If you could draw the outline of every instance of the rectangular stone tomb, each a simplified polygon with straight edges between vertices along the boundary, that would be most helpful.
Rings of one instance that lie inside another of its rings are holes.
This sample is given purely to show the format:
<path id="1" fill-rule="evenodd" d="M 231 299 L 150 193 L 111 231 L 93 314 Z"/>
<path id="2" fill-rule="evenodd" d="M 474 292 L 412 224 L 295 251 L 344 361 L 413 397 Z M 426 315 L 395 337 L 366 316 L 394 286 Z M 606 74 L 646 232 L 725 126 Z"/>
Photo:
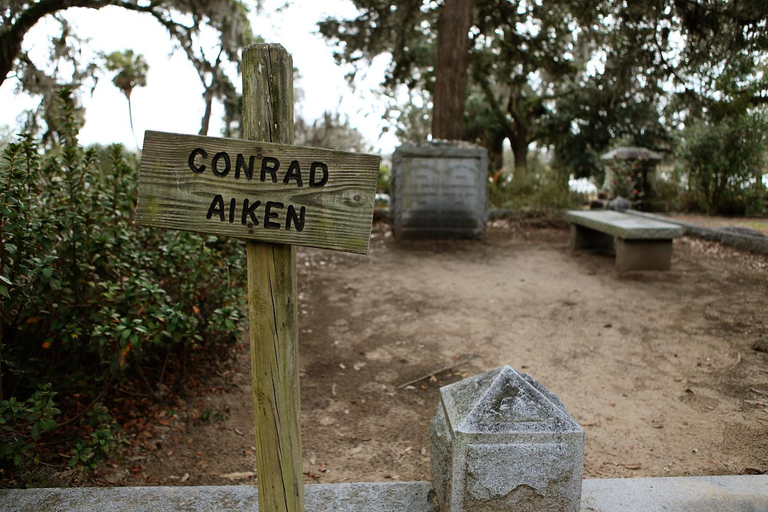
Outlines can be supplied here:
<path id="1" fill-rule="evenodd" d="M 410 238 L 480 238 L 484 236 L 487 217 L 487 175 L 488 159 L 486 150 L 472 144 L 446 141 L 418 145 L 406 143 L 396 149 L 393 157 L 392 180 L 392 211 L 395 237 L 399 240 Z"/>
<path id="2" fill-rule="evenodd" d="M 594 211 L 566 211 L 566 218 L 571 224 L 571 246 L 573 250 L 589 248 L 601 250 L 605 252 L 616 252 L 616 269 L 620 272 L 632 270 L 670 270 L 673 239 L 683 236 L 683 229 L 677 225 L 609 210 L 598 210 Z"/>
<path id="3" fill-rule="evenodd" d="M 560 400 L 529 375 L 518 373 L 507 365 L 477 376 L 441 388 L 441 401 L 431 425 L 431 469 L 433 484 L 441 511 L 448 512 L 477 512 L 495 510 L 522 512 L 579 512 L 583 467 L 584 431 L 568 413 Z"/>

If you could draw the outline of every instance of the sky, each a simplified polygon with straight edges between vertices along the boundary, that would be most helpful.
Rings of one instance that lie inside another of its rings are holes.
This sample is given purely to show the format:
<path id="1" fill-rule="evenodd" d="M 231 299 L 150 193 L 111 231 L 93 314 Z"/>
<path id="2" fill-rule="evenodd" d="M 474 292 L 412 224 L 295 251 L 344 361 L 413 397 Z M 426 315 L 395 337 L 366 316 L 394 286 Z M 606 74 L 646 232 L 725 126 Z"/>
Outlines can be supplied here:
<path id="1" fill-rule="evenodd" d="M 310 121 L 318 119 L 325 110 L 337 111 L 348 118 L 351 125 L 360 130 L 375 152 L 391 153 L 398 144 L 393 133 L 382 134 L 385 101 L 375 93 L 381 82 L 389 58 L 383 56 L 375 59 L 364 76 L 358 76 L 353 90 L 344 77 L 346 70 L 335 63 L 330 45 L 317 33 L 317 22 L 328 15 L 353 17 L 356 11 L 349 0 L 295 0 L 282 12 L 272 12 L 286 0 L 266 0 L 262 15 L 250 14 L 253 31 L 267 42 L 282 44 L 292 55 L 301 78 L 294 84 L 303 90 L 303 97 L 295 112 Z M 132 97 L 134 127 L 140 145 L 145 130 L 195 134 L 199 131 L 204 108 L 202 97 L 203 89 L 196 72 L 180 50 L 172 54 L 173 45 L 165 29 L 147 16 L 114 7 L 97 10 L 79 8 L 66 10 L 65 15 L 79 36 L 89 38 L 88 50 L 108 52 L 130 49 L 144 56 L 149 65 L 148 86 L 134 89 Z M 122 142 L 129 149 L 136 148 L 129 124 L 127 99 L 111 82 L 113 74 L 105 71 L 92 93 L 85 91 L 81 99 L 86 111 L 86 122 L 80 134 L 82 144 Z M 0 88 L 0 124 L 15 128 L 17 118 L 24 108 L 34 107 L 37 101 L 15 93 L 16 81 L 8 78 Z M 24 48 L 30 50 L 36 63 L 42 65 L 49 46 L 48 39 L 58 28 L 58 23 L 43 19 L 25 38 Z M 222 126 L 223 108 L 219 105 L 213 112 L 208 135 L 219 136 Z"/>

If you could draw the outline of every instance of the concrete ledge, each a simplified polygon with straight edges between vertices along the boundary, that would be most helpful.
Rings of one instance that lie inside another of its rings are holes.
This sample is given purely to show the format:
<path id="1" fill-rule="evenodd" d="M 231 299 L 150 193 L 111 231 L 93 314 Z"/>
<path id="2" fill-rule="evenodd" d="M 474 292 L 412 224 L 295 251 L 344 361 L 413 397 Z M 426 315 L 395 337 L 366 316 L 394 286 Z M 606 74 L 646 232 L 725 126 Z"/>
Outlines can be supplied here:
<path id="1" fill-rule="evenodd" d="M 256 485 L 248 486 L 145 487 L 87 488 L 59 488 L 16 490 L 0 490 L 0 511 L 7 512 L 258 512 L 258 497 Z M 319 484 L 305 486 L 305 512 L 437 512 L 437 508 L 430 504 L 431 483 L 426 482 L 391 483 Z"/>
<path id="2" fill-rule="evenodd" d="M 583 484 L 581 512 L 757 512 L 768 511 L 768 475 L 750 476 L 689 477 L 584 480 Z"/>
<path id="3" fill-rule="evenodd" d="M 708 240 L 715 241 L 741 249 L 762 254 L 768 254 L 768 238 L 731 233 L 716 229 L 706 228 L 693 224 L 668 218 L 664 216 L 631 210 L 625 210 L 624 213 L 649 219 L 675 224 L 683 228 L 685 235 L 692 236 Z"/>
<path id="4" fill-rule="evenodd" d="M 583 480 L 581 512 L 768 512 L 768 475 L 747 476 L 692 477 Z M 230 512 L 258 512 L 256 486 L 239 486 L 213 487 L 133 487 L 111 488 L 67 488 L 12 490 L 0 490 L 0 511 L 5 512 Z M 431 484 L 427 482 L 390 483 L 320 484 L 306 486 L 306 512 L 438 512 L 431 502 Z"/>

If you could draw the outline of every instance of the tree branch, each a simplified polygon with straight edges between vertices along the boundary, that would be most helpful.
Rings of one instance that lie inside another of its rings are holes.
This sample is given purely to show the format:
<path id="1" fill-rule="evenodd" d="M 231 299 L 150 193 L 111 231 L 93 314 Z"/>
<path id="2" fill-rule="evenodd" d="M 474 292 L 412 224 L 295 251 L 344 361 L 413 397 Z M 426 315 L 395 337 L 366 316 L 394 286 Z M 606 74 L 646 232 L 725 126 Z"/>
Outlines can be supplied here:
<path id="1" fill-rule="evenodd" d="M 39 20 L 48 15 L 74 7 L 81 7 L 97 9 L 113 4 L 115 0 L 43 0 L 34 4 L 17 16 L 14 22 L 0 31 L 0 86 L 5 81 L 13 67 L 13 62 L 20 52 L 24 36 Z"/>
<path id="2" fill-rule="evenodd" d="M 474 80 L 480 85 L 481 89 L 486 97 L 492 110 L 499 121 L 506 136 L 512 140 L 515 136 L 515 130 L 512 124 L 502 110 L 496 98 L 487 81 L 478 73 L 474 73 Z"/>

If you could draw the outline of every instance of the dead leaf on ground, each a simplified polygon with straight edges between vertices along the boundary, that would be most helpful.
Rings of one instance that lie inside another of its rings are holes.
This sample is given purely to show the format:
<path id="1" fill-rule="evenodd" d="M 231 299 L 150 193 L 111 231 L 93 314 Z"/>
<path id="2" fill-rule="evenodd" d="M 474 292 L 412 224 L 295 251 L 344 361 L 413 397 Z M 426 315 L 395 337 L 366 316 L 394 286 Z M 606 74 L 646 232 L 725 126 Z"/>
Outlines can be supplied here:
<path id="1" fill-rule="evenodd" d="M 189 478 L 190 477 L 189 473 L 186 473 L 181 477 L 180 482 L 186 482 Z"/>
<path id="2" fill-rule="evenodd" d="M 256 476 L 256 472 L 249 471 L 247 472 L 235 472 L 224 474 L 218 475 L 222 478 L 233 480 L 239 480 L 248 479 Z"/>

